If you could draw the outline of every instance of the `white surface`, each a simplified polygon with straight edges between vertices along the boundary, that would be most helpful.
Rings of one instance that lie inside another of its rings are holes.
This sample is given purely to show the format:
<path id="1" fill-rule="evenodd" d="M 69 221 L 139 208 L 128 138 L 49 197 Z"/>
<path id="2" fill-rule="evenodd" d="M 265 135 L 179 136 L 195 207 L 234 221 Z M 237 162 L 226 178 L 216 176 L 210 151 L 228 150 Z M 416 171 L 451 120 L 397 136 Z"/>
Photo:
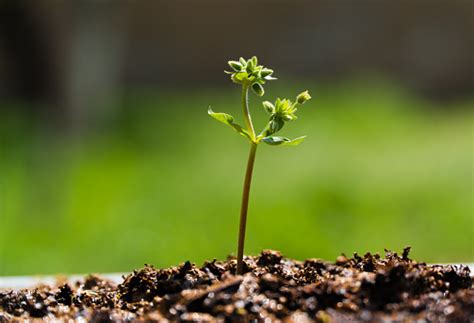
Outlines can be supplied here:
<path id="1" fill-rule="evenodd" d="M 71 275 L 41 276 L 10 276 L 0 277 L 0 289 L 15 289 L 30 288 L 36 286 L 40 284 L 53 285 L 58 282 L 68 281 L 73 283 L 77 281 L 83 281 L 87 275 L 85 274 L 83 275 Z M 122 275 L 125 274 L 117 273 L 110 273 L 108 274 L 99 274 L 99 276 L 110 280 L 118 284 L 123 281 Z"/>

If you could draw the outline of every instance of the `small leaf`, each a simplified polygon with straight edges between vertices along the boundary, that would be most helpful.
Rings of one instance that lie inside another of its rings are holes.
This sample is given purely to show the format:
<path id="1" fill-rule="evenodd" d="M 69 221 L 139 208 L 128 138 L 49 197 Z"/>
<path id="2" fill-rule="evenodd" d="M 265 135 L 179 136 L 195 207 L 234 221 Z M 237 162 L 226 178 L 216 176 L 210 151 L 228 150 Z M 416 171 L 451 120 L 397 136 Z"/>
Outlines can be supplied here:
<path id="1" fill-rule="evenodd" d="M 253 56 L 251 59 L 251 60 L 256 67 L 258 64 L 258 60 L 256 56 Z"/>
<path id="2" fill-rule="evenodd" d="M 272 75 L 274 71 L 272 69 L 264 68 L 261 71 L 261 75 L 262 77 L 266 77 Z"/>
<path id="3" fill-rule="evenodd" d="M 235 72 L 237 72 L 241 71 L 242 67 L 242 66 L 239 62 L 235 61 L 229 61 L 228 64 Z"/>
<path id="4" fill-rule="evenodd" d="M 236 131 L 240 134 L 246 137 L 250 140 L 251 140 L 251 138 L 247 131 L 241 127 L 241 126 L 235 123 L 234 122 L 234 117 L 228 114 L 224 113 L 219 113 L 213 112 L 213 111 L 210 106 L 208 109 L 208 114 L 215 119 L 221 122 L 230 126 Z"/>
<path id="5" fill-rule="evenodd" d="M 276 136 L 267 136 L 262 139 L 262 141 L 270 145 L 280 145 L 284 143 L 285 142 L 289 142 L 290 140 L 289 138 Z"/>
<path id="6" fill-rule="evenodd" d="M 258 83 L 254 83 L 252 86 L 252 90 L 259 96 L 263 96 L 264 94 L 264 89 L 262 85 Z"/>
<path id="7" fill-rule="evenodd" d="M 292 139 L 289 143 L 285 143 L 285 145 L 294 146 L 296 146 L 300 144 L 306 137 L 307 136 L 302 136 L 298 137 L 294 139 Z"/>
<path id="8" fill-rule="evenodd" d="M 250 59 L 249 59 L 247 63 L 246 71 L 250 74 L 254 72 L 256 66 L 254 62 L 254 60 Z"/>
<path id="9" fill-rule="evenodd" d="M 277 78 L 273 77 L 270 75 L 267 76 L 266 75 L 263 79 L 267 81 L 270 81 L 277 80 Z"/>
<path id="10" fill-rule="evenodd" d="M 292 140 L 288 138 L 284 137 L 274 136 L 267 136 L 262 139 L 262 141 L 270 145 L 292 146 L 295 146 L 299 144 L 303 141 L 306 136 L 302 136 L 294 139 Z"/>

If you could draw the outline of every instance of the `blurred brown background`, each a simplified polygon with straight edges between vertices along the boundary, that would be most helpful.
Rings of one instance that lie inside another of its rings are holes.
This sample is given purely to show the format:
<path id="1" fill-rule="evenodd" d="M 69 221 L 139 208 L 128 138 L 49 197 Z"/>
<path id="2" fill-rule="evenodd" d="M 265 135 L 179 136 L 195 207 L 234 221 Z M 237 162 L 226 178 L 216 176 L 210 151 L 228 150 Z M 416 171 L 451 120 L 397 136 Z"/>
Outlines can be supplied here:
<path id="1" fill-rule="evenodd" d="M 426 96 L 437 99 L 455 99 L 473 94 L 473 0 L 362 1 L 151 1 L 54 1 L 42 0 L 32 2 L 20 1 L 2 1 L 0 8 L 0 99 L 25 98 L 42 103 L 42 111 L 30 111 L 69 126 L 99 117 L 107 112 L 96 110 L 104 100 L 116 99 L 115 94 L 125 88 L 162 85 L 206 84 L 221 82 L 224 59 L 240 55 L 257 55 L 270 66 L 278 66 L 280 74 L 294 74 L 320 80 L 337 80 L 361 72 L 383 74 Z"/>

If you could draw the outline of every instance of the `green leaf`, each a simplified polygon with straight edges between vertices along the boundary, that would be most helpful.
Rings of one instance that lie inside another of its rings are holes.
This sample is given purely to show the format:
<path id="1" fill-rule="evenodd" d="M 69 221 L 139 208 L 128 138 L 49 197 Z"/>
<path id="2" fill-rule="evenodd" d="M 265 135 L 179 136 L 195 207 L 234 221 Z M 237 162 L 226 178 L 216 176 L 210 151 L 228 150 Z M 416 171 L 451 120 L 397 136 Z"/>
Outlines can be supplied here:
<path id="1" fill-rule="evenodd" d="M 306 136 L 302 136 L 294 139 L 292 140 L 288 138 L 284 137 L 274 136 L 268 136 L 264 138 L 263 137 L 262 141 L 270 145 L 292 146 L 295 146 L 299 144 L 303 141 Z"/>
<path id="2" fill-rule="evenodd" d="M 219 121 L 232 127 L 237 132 L 250 140 L 251 140 L 251 138 L 247 131 L 244 129 L 239 125 L 235 123 L 234 122 L 234 117 L 228 114 L 224 113 L 219 113 L 213 112 L 213 111 L 210 106 L 208 109 L 208 114 L 212 117 L 218 121 Z"/>

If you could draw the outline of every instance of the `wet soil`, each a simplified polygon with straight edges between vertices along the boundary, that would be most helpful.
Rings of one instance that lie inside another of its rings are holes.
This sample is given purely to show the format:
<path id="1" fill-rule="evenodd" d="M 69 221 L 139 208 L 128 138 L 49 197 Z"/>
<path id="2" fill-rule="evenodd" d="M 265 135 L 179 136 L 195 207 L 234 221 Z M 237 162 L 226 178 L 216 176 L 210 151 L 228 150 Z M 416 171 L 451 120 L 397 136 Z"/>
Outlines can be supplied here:
<path id="1" fill-rule="evenodd" d="M 474 292 L 469 268 L 462 266 L 431 266 L 411 260 L 408 256 L 409 248 L 405 248 L 401 255 L 386 250 L 385 257 L 368 253 L 362 257 L 356 254 L 352 257 L 341 256 L 333 263 L 317 259 L 298 261 L 282 257 L 279 252 L 267 250 L 255 257 L 245 257 L 245 275 L 235 275 L 236 261 L 230 258 L 226 261 L 210 261 L 199 267 L 189 262 L 167 269 L 157 269 L 148 265 L 124 277 L 123 283 L 117 284 L 92 274 L 80 282 L 59 284 L 55 286 L 39 286 L 33 289 L 0 291 L 0 321 L 49 320 L 69 320 L 101 322 L 118 321 L 245 322 L 251 321 L 280 322 L 465 322 L 474 322 Z"/>

